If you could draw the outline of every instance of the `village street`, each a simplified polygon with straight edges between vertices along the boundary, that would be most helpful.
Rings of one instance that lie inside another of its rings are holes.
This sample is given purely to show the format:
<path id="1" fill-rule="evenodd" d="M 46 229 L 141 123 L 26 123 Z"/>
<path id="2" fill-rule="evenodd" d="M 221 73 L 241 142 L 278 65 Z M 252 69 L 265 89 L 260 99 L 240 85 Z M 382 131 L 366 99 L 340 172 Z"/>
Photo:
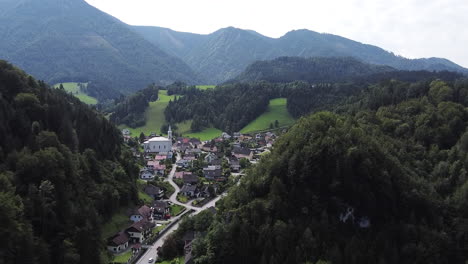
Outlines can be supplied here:
<path id="1" fill-rule="evenodd" d="M 177 194 L 180 190 L 179 186 L 172 180 L 176 171 L 176 167 L 175 163 L 167 179 L 170 184 L 175 188 L 175 192 L 171 196 L 169 200 L 174 204 L 180 205 L 186 207 L 188 211 L 191 209 L 195 210 L 189 215 L 191 216 L 195 215 L 206 209 L 211 208 L 209 207 L 215 206 L 216 202 L 227 194 L 225 192 L 201 207 L 197 207 L 179 202 L 176 198 Z M 139 264 L 148 263 L 149 258 L 157 259 L 157 249 L 163 245 L 165 239 L 174 231 L 179 227 L 179 221 L 173 225 L 157 240 L 147 250 L 140 258 L 136 263 Z M 176 222 L 182 215 L 178 216 L 171 220 Z M 177 160 L 181 159 L 180 158 L 180 154 L 177 155 Z"/>

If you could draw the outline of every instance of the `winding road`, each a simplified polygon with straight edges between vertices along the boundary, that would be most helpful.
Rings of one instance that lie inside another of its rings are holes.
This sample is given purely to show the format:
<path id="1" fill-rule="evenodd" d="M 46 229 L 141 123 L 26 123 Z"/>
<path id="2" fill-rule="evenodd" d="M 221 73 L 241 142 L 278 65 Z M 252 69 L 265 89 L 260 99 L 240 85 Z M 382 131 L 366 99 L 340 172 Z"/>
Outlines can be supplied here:
<path id="1" fill-rule="evenodd" d="M 172 180 L 175 174 L 177 165 L 176 167 L 175 163 L 167 179 L 170 184 L 174 187 L 175 191 L 170 197 L 169 200 L 174 204 L 180 205 L 186 207 L 188 211 L 191 209 L 195 211 L 190 214 L 190 216 L 195 215 L 208 208 L 215 206 L 216 202 L 220 199 L 226 195 L 226 192 L 220 195 L 201 207 L 197 207 L 179 202 L 176 198 L 178 193 L 180 190 L 179 186 Z M 174 231 L 179 227 L 179 221 L 173 225 L 157 240 L 147 250 L 140 258 L 136 263 L 139 264 L 148 263 L 149 258 L 157 259 L 157 249 L 163 245 L 165 239 Z M 182 215 L 182 214 L 170 220 L 172 221 L 177 221 Z M 181 158 L 179 152 L 177 155 L 177 161 Z"/>

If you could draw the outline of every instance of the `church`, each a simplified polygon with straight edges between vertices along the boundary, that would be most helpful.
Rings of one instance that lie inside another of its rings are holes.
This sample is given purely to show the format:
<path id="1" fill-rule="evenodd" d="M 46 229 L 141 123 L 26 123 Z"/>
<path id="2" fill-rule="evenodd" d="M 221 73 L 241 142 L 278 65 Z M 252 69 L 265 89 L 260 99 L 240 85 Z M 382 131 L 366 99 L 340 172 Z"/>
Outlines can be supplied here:
<path id="1" fill-rule="evenodd" d="M 161 137 L 154 137 L 144 142 L 144 151 L 147 153 L 172 152 L 172 133 L 170 125 L 169 127 L 168 134 L 168 138 L 160 136 Z"/>

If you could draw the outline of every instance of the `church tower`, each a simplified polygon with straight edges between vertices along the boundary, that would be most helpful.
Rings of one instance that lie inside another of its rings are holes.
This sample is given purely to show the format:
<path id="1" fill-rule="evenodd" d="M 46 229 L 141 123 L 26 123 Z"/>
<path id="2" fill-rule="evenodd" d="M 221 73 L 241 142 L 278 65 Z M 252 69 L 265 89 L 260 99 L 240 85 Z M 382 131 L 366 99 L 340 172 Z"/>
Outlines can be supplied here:
<path id="1" fill-rule="evenodd" d="M 172 132 L 171 127 L 169 124 L 168 133 L 168 139 L 172 140 Z"/>

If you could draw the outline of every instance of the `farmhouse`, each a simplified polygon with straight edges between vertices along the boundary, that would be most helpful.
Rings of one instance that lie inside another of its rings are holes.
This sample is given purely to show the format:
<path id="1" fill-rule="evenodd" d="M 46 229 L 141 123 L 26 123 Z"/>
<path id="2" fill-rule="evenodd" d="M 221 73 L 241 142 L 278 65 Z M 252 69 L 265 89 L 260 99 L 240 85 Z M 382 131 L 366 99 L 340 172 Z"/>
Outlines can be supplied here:
<path id="1" fill-rule="evenodd" d="M 107 249 L 112 252 L 117 253 L 118 253 L 124 250 L 128 247 L 129 243 L 129 235 L 125 232 L 120 232 L 118 233 L 110 238 L 109 238 L 107 246 Z"/>
<path id="2" fill-rule="evenodd" d="M 145 205 L 142 206 L 134 211 L 131 215 L 130 218 L 130 220 L 134 222 L 138 222 L 142 220 L 150 220 L 152 219 L 152 215 L 151 208 Z"/>

